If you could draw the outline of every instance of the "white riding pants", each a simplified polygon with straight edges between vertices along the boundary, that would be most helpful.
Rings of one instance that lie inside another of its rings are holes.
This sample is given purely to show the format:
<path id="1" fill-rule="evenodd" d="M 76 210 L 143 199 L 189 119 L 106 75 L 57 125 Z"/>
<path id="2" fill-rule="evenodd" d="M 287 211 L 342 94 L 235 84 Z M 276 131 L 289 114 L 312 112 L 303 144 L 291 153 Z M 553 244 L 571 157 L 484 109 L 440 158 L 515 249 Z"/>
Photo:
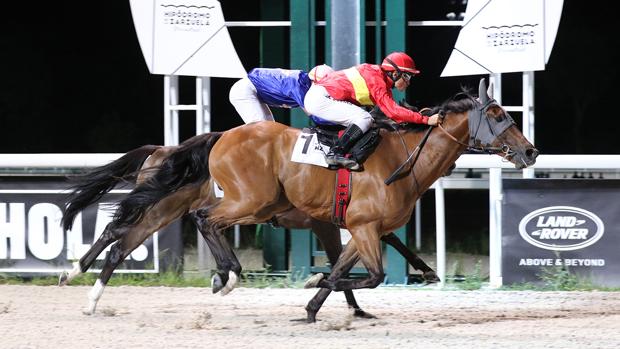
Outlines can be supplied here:
<path id="1" fill-rule="evenodd" d="M 273 121 L 274 119 L 270 109 L 267 105 L 259 100 L 256 88 L 249 79 L 246 77 L 237 81 L 231 88 L 229 92 L 229 100 L 243 120 L 245 124 L 253 122 L 266 120 Z"/>
<path id="2" fill-rule="evenodd" d="M 331 122 L 342 125 L 347 127 L 351 124 L 356 124 L 364 133 L 368 130 L 372 123 L 372 116 L 362 108 L 349 102 L 336 100 L 332 99 L 329 94 L 323 86 L 313 84 L 307 93 L 304 100 L 305 108 L 308 113 Z"/>

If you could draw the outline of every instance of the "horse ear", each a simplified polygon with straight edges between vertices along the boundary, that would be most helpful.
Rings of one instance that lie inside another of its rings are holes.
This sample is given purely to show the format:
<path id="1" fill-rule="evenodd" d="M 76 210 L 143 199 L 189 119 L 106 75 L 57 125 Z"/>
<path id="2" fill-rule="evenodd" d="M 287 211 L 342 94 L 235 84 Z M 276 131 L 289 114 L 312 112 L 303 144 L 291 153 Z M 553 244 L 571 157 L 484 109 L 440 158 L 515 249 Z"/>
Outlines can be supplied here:
<path id="1" fill-rule="evenodd" d="M 492 98 L 493 100 L 494 89 L 493 82 L 491 82 L 490 81 L 489 86 L 487 90 L 487 94 L 491 100 Z"/>
<path id="2" fill-rule="evenodd" d="M 478 97 L 481 103 L 484 104 L 489 100 L 489 97 L 486 90 L 487 90 L 486 83 L 484 78 L 483 77 L 480 81 L 479 86 L 479 92 Z"/>

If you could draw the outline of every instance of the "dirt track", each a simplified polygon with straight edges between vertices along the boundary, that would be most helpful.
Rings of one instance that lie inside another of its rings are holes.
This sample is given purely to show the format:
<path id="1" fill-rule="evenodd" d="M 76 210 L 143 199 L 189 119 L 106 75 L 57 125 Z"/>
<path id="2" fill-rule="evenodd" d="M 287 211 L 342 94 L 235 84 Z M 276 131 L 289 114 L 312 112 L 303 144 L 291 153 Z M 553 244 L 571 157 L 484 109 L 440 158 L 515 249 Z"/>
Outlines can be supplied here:
<path id="1" fill-rule="evenodd" d="M 295 348 L 304 347 L 327 348 L 477 348 L 620 348 L 620 293 L 594 292 L 554 292 L 452 291 L 418 290 L 386 287 L 355 292 L 361 307 L 379 318 L 369 320 L 352 318 L 340 293 L 330 296 L 319 315 L 317 324 L 303 324 L 289 320 L 305 316 L 304 306 L 315 290 L 291 289 L 237 289 L 227 296 L 213 295 L 209 289 L 183 288 L 107 287 L 101 299 L 95 316 L 86 316 L 81 314 L 89 287 L 64 287 L 14 286 L 0 285 L 0 348 L 206 348 Z"/>

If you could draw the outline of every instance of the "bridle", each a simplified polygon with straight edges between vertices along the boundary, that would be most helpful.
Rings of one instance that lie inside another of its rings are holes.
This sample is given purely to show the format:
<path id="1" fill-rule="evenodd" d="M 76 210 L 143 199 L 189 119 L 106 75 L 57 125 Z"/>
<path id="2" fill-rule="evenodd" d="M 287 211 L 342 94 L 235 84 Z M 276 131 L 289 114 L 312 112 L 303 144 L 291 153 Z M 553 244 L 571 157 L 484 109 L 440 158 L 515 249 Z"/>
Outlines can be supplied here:
<path id="1" fill-rule="evenodd" d="M 516 124 L 506 111 L 504 117 L 499 120 L 494 119 L 492 121 L 485 115 L 490 107 L 497 104 L 496 100 L 487 97 L 485 104 L 481 103 L 469 95 L 465 95 L 474 103 L 475 107 L 469 111 L 468 119 L 469 137 L 469 141 L 467 144 L 460 141 L 446 130 L 441 124 L 446 116 L 445 111 L 439 110 L 440 119 L 437 127 L 447 135 L 452 140 L 458 144 L 464 146 L 466 151 L 489 154 L 497 154 L 504 153 L 503 160 L 508 161 L 516 152 L 511 149 L 510 146 L 504 143 L 499 147 L 494 147 L 490 145 L 497 140 L 502 141 L 501 135 L 510 127 Z M 387 186 L 398 178 L 402 173 L 403 168 L 410 163 L 409 171 L 413 168 L 434 126 L 430 126 L 420 142 L 407 158 L 384 182 Z"/>
<path id="2" fill-rule="evenodd" d="M 460 141 L 446 130 L 441 124 L 446 113 L 440 114 L 440 121 L 438 128 L 446 134 L 450 139 L 466 148 L 466 151 L 477 153 L 494 154 L 504 153 L 503 158 L 506 160 L 515 154 L 515 151 L 508 145 L 502 142 L 502 145 L 498 147 L 490 146 L 496 140 L 502 141 L 502 135 L 504 131 L 515 124 L 514 120 L 510 116 L 507 112 L 504 112 L 505 116 L 500 120 L 492 121 L 485 115 L 490 107 L 497 104 L 496 100 L 490 98 L 483 104 L 471 98 L 476 107 L 469 111 L 468 124 L 469 122 L 469 142 L 466 144 Z"/>

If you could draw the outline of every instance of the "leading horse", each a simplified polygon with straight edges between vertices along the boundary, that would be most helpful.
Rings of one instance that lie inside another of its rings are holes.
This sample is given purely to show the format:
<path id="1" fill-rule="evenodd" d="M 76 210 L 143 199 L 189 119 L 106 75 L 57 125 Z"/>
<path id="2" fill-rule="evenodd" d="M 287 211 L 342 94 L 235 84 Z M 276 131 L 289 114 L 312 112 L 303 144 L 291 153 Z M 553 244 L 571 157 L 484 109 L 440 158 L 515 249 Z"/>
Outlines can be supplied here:
<path id="1" fill-rule="evenodd" d="M 206 206 L 198 222 L 202 229 L 216 232 L 235 224 L 253 224 L 265 222 L 277 215 L 295 208 L 318 220 L 329 221 L 331 216 L 332 189 L 335 183 L 335 173 L 321 167 L 303 165 L 290 161 L 292 149 L 301 131 L 273 122 L 260 122 L 239 127 L 220 134 L 214 133 L 204 134 L 184 143 L 162 163 L 158 171 L 132 191 L 120 204 L 112 222 L 106 228 L 106 233 L 115 236 L 133 235 L 143 239 L 185 214 Z M 467 149 L 499 154 L 520 169 L 534 164 L 538 152 L 517 128 L 514 122 L 501 106 L 487 94 L 483 79 L 478 99 L 465 92 L 459 93 L 440 107 L 445 114 L 443 125 L 433 132 L 422 132 L 408 129 L 392 132 L 382 131 L 382 142 L 364 164 L 365 171 L 353 173 L 351 199 L 346 216 L 347 225 L 352 237 L 326 280 L 319 273 L 309 281 L 308 285 L 322 288 L 306 307 L 309 322 L 314 321 L 316 313 L 330 292 L 376 287 L 383 279 L 380 238 L 408 221 L 416 201 L 456 160 Z M 110 249 L 104 270 L 100 278 L 107 280 L 113 269 L 131 252 L 121 241 Z M 359 258 L 368 271 L 368 277 L 361 279 L 343 278 Z M 223 199 L 210 206 L 212 178 L 225 192 Z M 101 297 L 104 284 L 98 279 L 89 295 L 92 305 Z M 409 146 L 420 143 L 424 138 L 426 146 L 416 148 L 416 167 L 409 163 Z M 397 180 L 386 186 L 385 181 L 396 168 L 402 169 Z"/>
<path id="2" fill-rule="evenodd" d="M 111 163 L 93 169 L 83 174 L 70 177 L 72 192 L 67 199 L 67 207 L 63 216 L 62 222 L 64 230 L 70 230 L 76 217 L 83 209 L 96 202 L 112 189 L 123 184 L 141 184 L 153 175 L 164 160 L 180 147 L 146 145 L 130 151 Z M 241 266 L 228 242 L 224 237 L 198 225 L 199 230 L 203 236 L 214 256 L 218 270 L 212 277 L 213 294 L 219 292 L 224 296 L 234 288 L 241 272 Z M 319 221 L 296 209 L 291 210 L 275 215 L 272 221 L 288 229 L 312 229 L 324 247 L 330 264 L 335 264 L 342 249 L 339 228 L 332 223 Z M 108 228 L 74 266 L 73 271 L 60 273 L 59 285 L 65 285 L 78 275 L 87 271 L 100 253 L 111 244 L 118 241 L 124 248 L 132 251 L 140 245 L 144 239 L 142 235 L 122 234 L 112 234 Z M 400 241 L 397 236 L 392 233 L 383 236 L 382 240 L 392 246 L 403 255 L 414 268 L 423 272 L 422 276 L 426 282 L 432 283 L 440 281 L 434 270 Z M 350 308 L 354 310 L 354 317 L 373 317 L 359 308 L 352 291 L 345 291 L 345 297 Z M 204 214 L 201 209 L 190 214 L 195 223 Z M 211 206 L 219 200 L 214 193 L 206 203 Z M 96 303 L 91 302 L 85 313 L 92 314 Z M 112 264 L 107 263 L 103 269 L 107 275 Z M 105 285 L 109 279 L 101 277 L 101 283 Z"/>

